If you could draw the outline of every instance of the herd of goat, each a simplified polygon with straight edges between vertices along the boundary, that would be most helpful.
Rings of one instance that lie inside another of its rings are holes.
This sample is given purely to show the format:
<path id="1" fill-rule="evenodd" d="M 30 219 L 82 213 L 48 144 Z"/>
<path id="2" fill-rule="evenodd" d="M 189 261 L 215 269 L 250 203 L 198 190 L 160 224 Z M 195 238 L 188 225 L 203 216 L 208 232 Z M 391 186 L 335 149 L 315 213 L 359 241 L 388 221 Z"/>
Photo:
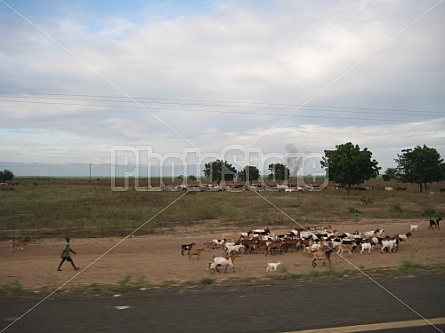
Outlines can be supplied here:
<path id="1" fill-rule="evenodd" d="M 225 274 L 229 267 L 235 272 L 234 260 L 242 254 L 262 254 L 266 256 L 282 254 L 286 252 L 300 251 L 312 259 L 311 263 L 314 268 L 320 260 L 324 267 L 326 263 L 331 266 L 330 255 L 334 252 L 341 256 L 350 255 L 360 249 L 359 254 L 371 254 L 372 250 L 379 249 L 380 254 L 397 252 L 400 246 L 410 238 L 413 232 L 418 231 L 418 225 L 411 224 L 409 233 L 387 236 L 384 229 L 377 229 L 364 232 L 356 231 L 352 233 L 346 232 L 340 232 L 331 228 L 297 228 L 283 234 L 272 234 L 269 228 L 252 230 L 247 232 L 222 233 L 221 239 L 215 239 L 210 242 L 205 242 L 200 248 L 196 248 L 196 242 L 181 245 L 181 255 L 187 255 L 190 260 L 195 257 L 199 259 L 202 253 L 207 250 L 222 249 L 223 255 L 217 257 L 213 254 L 213 259 L 208 265 L 208 269 L 212 274 L 216 271 L 220 273 L 220 268 L 224 268 Z M 267 263 L 266 272 L 275 272 L 282 261 Z M 440 229 L 439 223 L 443 218 L 429 220 L 429 229 Z"/>

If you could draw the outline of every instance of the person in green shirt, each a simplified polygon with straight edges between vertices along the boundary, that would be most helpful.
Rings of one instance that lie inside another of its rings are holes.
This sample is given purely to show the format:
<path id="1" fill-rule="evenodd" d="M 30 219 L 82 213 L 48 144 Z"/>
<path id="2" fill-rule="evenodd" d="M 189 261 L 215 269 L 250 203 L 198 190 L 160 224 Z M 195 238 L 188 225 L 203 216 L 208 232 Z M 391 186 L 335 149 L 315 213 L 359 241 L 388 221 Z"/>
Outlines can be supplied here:
<path id="1" fill-rule="evenodd" d="M 64 262 L 67 261 L 71 262 L 72 265 L 75 270 L 78 270 L 79 268 L 75 266 L 74 262 L 71 257 L 70 254 L 71 253 L 76 254 L 76 252 L 71 249 L 70 246 L 70 237 L 66 237 L 66 244 L 61 254 L 61 259 L 62 259 L 57 270 L 60 271 L 61 271 L 61 267 Z"/>

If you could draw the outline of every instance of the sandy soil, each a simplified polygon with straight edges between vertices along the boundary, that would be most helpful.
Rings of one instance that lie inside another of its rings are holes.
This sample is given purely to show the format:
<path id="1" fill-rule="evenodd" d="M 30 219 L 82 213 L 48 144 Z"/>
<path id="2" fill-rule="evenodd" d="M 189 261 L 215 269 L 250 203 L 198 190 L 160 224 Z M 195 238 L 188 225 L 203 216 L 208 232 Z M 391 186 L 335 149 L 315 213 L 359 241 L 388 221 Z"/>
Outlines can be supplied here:
<path id="1" fill-rule="evenodd" d="M 266 256 L 262 254 L 248 254 L 236 259 L 236 273 L 212 274 L 206 269 L 213 255 L 219 256 L 223 253 L 221 249 L 205 251 L 199 260 L 195 258 L 191 260 L 186 256 L 181 256 L 181 244 L 195 242 L 199 248 L 205 242 L 221 238 L 222 232 L 238 231 L 218 228 L 218 222 L 214 221 L 202 225 L 174 230 L 167 234 L 160 234 L 123 239 L 113 238 L 71 239 L 71 246 L 78 254 L 72 256 L 75 262 L 81 269 L 76 272 L 67 261 L 63 264 L 62 271 L 56 271 L 60 260 L 59 256 L 65 243 L 64 239 L 44 239 L 29 243 L 23 251 L 10 251 L 8 241 L 0 242 L 0 286 L 17 280 L 27 289 L 37 289 L 43 287 L 53 289 L 63 285 L 67 288 L 78 286 L 86 286 L 94 283 L 105 284 L 116 284 L 129 274 L 134 282 L 143 277 L 151 284 L 161 284 L 166 281 L 172 282 L 199 281 L 210 276 L 218 281 L 234 277 L 266 277 L 276 273 L 266 273 L 267 263 L 281 261 L 290 273 L 306 273 L 313 269 L 311 265 L 311 258 L 299 252 L 290 252 L 274 256 Z M 403 259 L 408 259 L 415 263 L 428 264 L 445 264 L 445 230 L 427 230 L 428 225 L 426 221 L 420 221 L 419 231 L 413 233 L 413 237 L 394 254 L 381 254 L 377 249 L 369 255 L 361 255 L 354 253 L 344 259 L 337 255 L 332 256 L 332 268 L 343 270 L 352 270 L 363 269 L 367 270 L 397 267 Z M 412 221 L 396 220 L 386 221 L 380 220 L 330 226 L 335 229 L 348 232 L 373 230 L 377 228 L 384 228 L 387 235 L 408 232 Z M 271 227 L 272 233 L 289 232 L 293 227 L 266 226 L 257 228 Z M 321 270 L 327 269 L 319 265 L 314 269 Z"/>

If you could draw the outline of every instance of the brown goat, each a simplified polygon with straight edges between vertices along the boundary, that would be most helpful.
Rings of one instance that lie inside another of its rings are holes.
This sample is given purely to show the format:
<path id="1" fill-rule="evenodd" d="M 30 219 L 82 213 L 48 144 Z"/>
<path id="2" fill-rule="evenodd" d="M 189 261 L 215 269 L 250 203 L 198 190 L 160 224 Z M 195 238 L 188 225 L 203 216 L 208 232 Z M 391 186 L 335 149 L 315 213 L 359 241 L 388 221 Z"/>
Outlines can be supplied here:
<path id="1" fill-rule="evenodd" d="M 204 242 L 202 248 L 205 250 L 212 250 L 214 246 L 215 245 L 211 242 Z"/>
<path id="2" fill-rule="evenodd" d="M 312 261 L 312 266 L 315 267 L 316 265 L 316 261 L 318 260 L 322 260 L 323 262 L 323 266 L 325 266 L 325 261 L 327 260 L 329 264 L 330 267 L 331 265 L 330 256 L 333 251 L 332 249 L 324 247 L 324 248 L 316 252 L 312 252 L 314 257 Z"/>
<path id="3" fill-rule="evenodd" d="M 191 260 L 193 256 L 196 256 L 198 260 L 199 258 L 200 260 L 200 256 L 201 254 L 204 250 L 204 248 L 199 248 L 201 249 L 190 249 L 189 254 L 188 252 L 189 260 Z"/>
<path id="4" fill-rule="evenodd" d="M 276 253 L 282 254 L 285 243 L 284 241 L 275 241 L 273 242 L 268 242 L 266 245 L 266 257 L 269 253 L 272 254 L 278 254 Z"/>
<path id="5" fill-rule="evenodd" d="M 352 243 L 350 244 L 340 244 L 337 253 L 340 254 L 346 254 L 344 253 L 348 252 L 350 256 L 351 255 L 353 251 L 354 251 L 356 247 L 356 243 Z"/>

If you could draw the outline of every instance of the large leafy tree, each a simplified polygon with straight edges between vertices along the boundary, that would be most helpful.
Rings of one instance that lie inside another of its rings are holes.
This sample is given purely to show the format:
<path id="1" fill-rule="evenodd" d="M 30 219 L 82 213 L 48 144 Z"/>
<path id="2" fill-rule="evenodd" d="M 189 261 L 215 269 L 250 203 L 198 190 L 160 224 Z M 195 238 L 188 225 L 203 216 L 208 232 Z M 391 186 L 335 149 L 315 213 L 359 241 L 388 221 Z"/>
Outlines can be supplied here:
<path id="1" fill-rule="evenodd" d="M 395 168 L 387 168 L 387 169 L 383 175 L 382 174 L 382 179 L 385 181 L 389 181 L 393 179 L 397 179 L 397 169 Z"/>
<path id="2" fill-rule="evenodd" d="M 0 171 L 0 182 L 4 182 L 12 180 L 14 177 L 14 175 L 12 171 L 5 169 L 2 171 Z"/>
<path id="3" fill-rule="evenodd" d="M 290 171 L 284 164 L 278 163 L 273 163 L 268 166 L 268 170 L 271 171 L 271 175 L 270 173 L 268 177 L 269 180 L 280 181 L 288 180 L 290 175 Z"/>
<path id="4" fill-rule="evenodd" d="M 422 147 L 418 146 L 412 149 L 410 148 L 402 150 L 402 154 L 398 154 L 398 159 L 394 159 L 398 165 L 397 168 L 397 176 L 399 180 L 405 183 L 414 183 L 419 184 L 420 193 L 427 189 L 427 183 L 439 182 L 445 178 L 444 171 L 443 160 L 435 148 L 430 148 L 425 145 Z"/>
<path id="5" fill-rule="evenodd" d="M 237 172 L 236 168 L 234 167 L 226 161 L 223 161 L 218 159 L 218 160 L 211 162 L 205 164 L 204 175 L 212 182 L 217 182 L 218 186 L 222 181 L 233 181 Z"/>
<path id="6" fill-rule="evenodd" d="M 246 165 L 243 170 L 241 170 L 238 174 L 239 179 L 242 181 L 248 182 L 250 185 L 252 181 L 256 181 L 259 179 L 260 175 L 259 169 L 257 167 Z"/>
<path id="7" fill-rule="evenodd" d="M 330 180 L 340 184 L 345 187 L 348 193 L 352 186 L 361 184 L 366 180 L 377 177 L 381 168 L 378 166 L 378 162 L 372 158 L 372 152 L 365 148 L 361 151 L 359 146 L 348 142 L 348 143 L 336 146 L 336 150 L 324 150 L 325 155 L 320 163 L 322 167 L 327 169 L 327 174 Z"/>

